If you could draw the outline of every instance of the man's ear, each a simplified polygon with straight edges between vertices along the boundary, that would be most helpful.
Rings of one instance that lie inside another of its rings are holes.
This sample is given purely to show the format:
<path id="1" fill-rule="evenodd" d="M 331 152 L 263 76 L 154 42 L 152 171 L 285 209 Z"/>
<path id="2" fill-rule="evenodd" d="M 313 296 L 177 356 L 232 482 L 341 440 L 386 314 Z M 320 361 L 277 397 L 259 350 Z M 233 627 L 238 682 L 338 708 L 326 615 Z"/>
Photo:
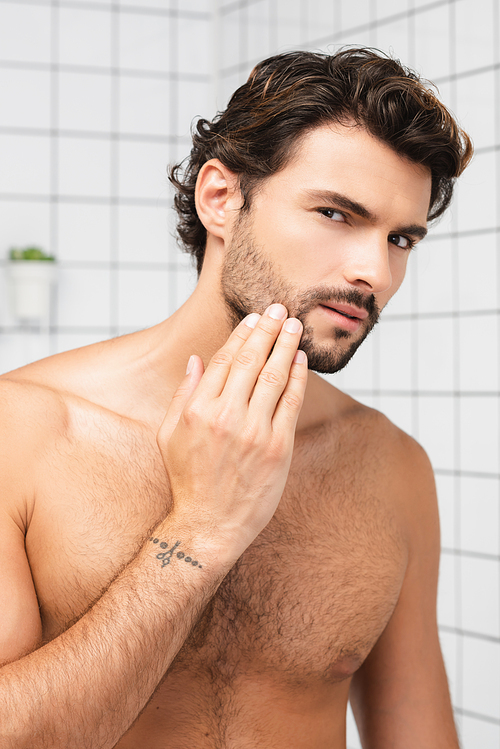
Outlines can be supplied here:
<path id="1" fill-rule="evenodd" d="M 236 216 L 242 202 L 238 179 L 236 175 L 228 169 L 217 159 L 211 159 L 204 164 L 200 171 L 197 179 L 195 195 L 196 210 L 201 221 L 208 232 L 220 238 L 225 240 L 227 230 Z"/>

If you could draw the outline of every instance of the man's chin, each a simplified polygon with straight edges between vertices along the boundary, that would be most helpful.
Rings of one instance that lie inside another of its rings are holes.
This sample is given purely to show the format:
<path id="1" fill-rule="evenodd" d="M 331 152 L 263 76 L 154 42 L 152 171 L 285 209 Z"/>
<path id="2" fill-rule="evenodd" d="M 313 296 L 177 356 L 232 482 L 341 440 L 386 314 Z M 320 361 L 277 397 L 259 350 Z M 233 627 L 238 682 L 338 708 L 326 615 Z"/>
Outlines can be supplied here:
<path id="1" fill-rule="evenodd" d="M 312 342 L 303 339 L 299 347 L 307 353 L 308 361 L 308 368 L 313 371 L 323 374 L 334 374 L 344 368 L 350 361 L 364 339 L 351 344 L 348 348 L 344 349 L 340 346 L 325 346 L 321 348 L 312 344 Z"/>
<path id="2" fill-rule="evenodd" d="M 349 360 L 335 363 L 331 363 L 318 360 L 308 360 L 308 369 L 319 374 L 332 375 L 340 371 L 348 364 Z"/>

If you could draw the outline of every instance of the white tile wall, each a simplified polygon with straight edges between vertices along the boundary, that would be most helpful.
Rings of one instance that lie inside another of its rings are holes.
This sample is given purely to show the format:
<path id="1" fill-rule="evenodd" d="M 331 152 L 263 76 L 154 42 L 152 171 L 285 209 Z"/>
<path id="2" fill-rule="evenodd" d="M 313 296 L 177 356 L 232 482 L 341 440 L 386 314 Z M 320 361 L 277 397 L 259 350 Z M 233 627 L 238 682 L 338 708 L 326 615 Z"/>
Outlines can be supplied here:
<path id="1" fill-rule="evenodd" d="M 341 30 L 338 26 L 336 15 L 336 4 L 328 0 L 309 0 L 304 9 L 307 20 L 307 30 L 308 38 L 312 40 L 324 37 L 325 29 L 333 29 Z"/>
<path id="2" fill-rule="evenodd" d="M 495 226 L 497 214 L 497 197 L 495 172 L 492 168 L 493 160 L 490 152 L 478 152 L 457 186 L 456 205 L 456 215 L 459 232 L 476 231 Z"/>
<path id="3" fill-rule="evenodd" d="M 452 4 L 455 17 L 456 61 L 456 71 L 461 72 L 493 65 L 495 58 L 495 45 L 494 6 L 497 0 L 474 0 L 473 13 L 469 2 L 458 2 Z"/>
<path id="4" fill-rule="evenodd" d="M 142 141 L 122 141 L 119 146 L 120 158 L 120 165 L 118 179 L 118 188 L 120 197 L 132 199 L 136 198 L 148 200 L 155 202 L 165 197 L 165 193 L 168 188 L 167 172 L 166 168 L 169 161 L 169 147 L 167 143 L 161 143 Z"/>
<path id="5" fill-rule="evenodd" d="M 120 332 L 148 327 L 160 322 L 168 316 L 170 308 L 169 299 L 169 271 L 153 269 L 124 269 L 119 272 L 119 293 L 118 308 Z"/>
<path id="6" fill-rule="evenodd" d="M 497 748 L 500 744 L 500 728 L 497 724 L 491 723 L 466 715 L 462 716 L 462 730 L 461 732 L 464 746 L 493 747 Z"/>
<path id="7" fill-rule="evenodd" d="M 221 43 L 218 53 L 218 61 L 220 66 L 223 71 L 231 66 L 233 66 L 239 62 L 241 30 L 242 26 L 240 22 L 240 10 L 238 6 L 235 10 L 227 15 L 221 15 L 220 25 Z M 223 80 L 227 77 L 225 75 Z"/>
<path id="8" fill-rule="evenodd" d="M 27 70 L 12 68 L 0 68 L 0 88 L 2 99 L 2 106 L 1 127 L 19 127 L 42 128 L 47 129 L 50 124 L 50 73 L 45 70 Z"/>
<path id="9" fill-rule="evenodd" d="M 65 195 L 73 197 L 81 197 L 85 196 L 107 198 L 111 190 L 111 141 L 107 138 L 81 138 L 60 136 L 58 146 L 58 183 L 60 192 Z"/>
<path id="10" fill-rule="evenodd" d="M 500 555 L 500 544 L 498 530 L 500 519 L 498 496 L 498 484 L 495 479 L 483 477 L 474 477 L 464 476 L 461 480 L 461 515 L 460 546 L 465 551 L 497 557 Z M 452 547 L 453 543 L 450 539 L 446 544 L 443 539 L 443 545 Z"/>
<path id="11" fill-rule="evenodd" d="M 473 637 L 465 637 L 463 644 L 463 666 L 464 672 L 467 676 L 463 683 L 463 699 L 461 707 L 465 710 L 472 712 L 478 716 L 485 716 L 500 720 L 500 643 Z M 470 743 L 471 747 L 483 747 L 480 743 Z"/>
<path id="12" fill-rule="evenodd" d="M 49 247 L 50 237 L 50 207 L 47 202 L 23 201 L 12 199 L 1 199 L 0 204 L 0 220 L 2 243 L 2 252 L 13 246 L 24 246 L 39 243 L 45 247 Z"/>
<path id="13" fill-rule="evenodd" d="M 261 0 L 248 6 L 247 22 L 248 34 L 248 47 L 252 52 L 252 58 L 256 60 L 267 58 L 272 53 L 271 48 L 271 36 L 270 31 L 271 27 L 270 18 L 271 18 L 269 4 Z"/>
<path id="14" fill-rule="evenodd" d="M 108 205 L 72 203 L 67 202 L 59 205 L 58 210 L 58 242 L 59 246 L 58 257 L 61 262 L 94 263 L 106 264 L 110 262 L 111 211 Z"/>
<path id="15" fill-rule="evenodd" d="M 422 319 L 417 326 L 417 382 L 420 390 L 435 391 L 449 391 L 453 389 L 454 379 L 454 351 L 453 320 L 448 317 L 433 319 Z"/>
<path id="16" fill-rule="evenodd" d="M 91 66 L 109 68 L 111 64 L 111 56 L 112 36 L 111 32 L 112 16 L 110 9 L 69 7 L 61 6 L 58 16 L 58 24 L 59 28 L 57 49 L 59 63 L 64 65 Z"/>
<path id="17" fill-rule="evenodd" d="M 277 10 L 279 19 L 279 23 L 277 27 L 277 44 L 278 50 L 283 51 L 293 48 L 298 48 L 303 41 L 302 31 L 303 27 L 302 22 L 302 4 L 300 0 L 277 0 Z M 254 57 L 250 52 L 250 59 Z"/>
<path id="18" fill-rule="evenodd" d="M 212 62 L 212 51 L 210 37 L 210 30 L 206 18 L 195 19 L 184 15 L 178 22 L 178 59 L 179 69 L 182 73 L 195 75 L 202 71 L 207 71 L 212 72 L 210 67 Z"/>
<path id="19" fill-rule="evenodd" d="M 341 24 L 342 30 L 350 32 L 353 29 L 357 29 L 370 23 L 370 19 L 371 5 L 370 0 L 358 0 L 360 1 L 355 3 L 345 2 L 341 2 Z M 357 43 L 358 35 L 356 35 L 356 39 L 352 39 L 353 43 Z M 325 28 L 323 35 L 328 33 Z"/>
<path id="20" fill-rule="evenodd" d="M 456 83 L 457 110 L 460 114 L 460 120 L 462 127 L 474 134 L 474 144 L 477 149 L 493 145 L 495 141 L 495 109 L 490 106 L 495 94 L 495 74 L 491 67 L 484 72 L 473 75 L 468 75 L 458 79 Z"/>
<path id="21" fill-rule="evenodd" d="M 411 332 L 405 320 L 392 319 L 388 317 L 379 323 L 377 332 L 380 340 L 380 347 L 379 352 L 380 362 L 379 376 L 389 390 L 404 391 L 411 390 L 412 371 L 411 366 L 412 362 L 411 349 Z M 397 357 L 392 353 L 397 350 Z"/>
<path id="22" fill-rule="evenodd" d="M 462 397 L 460 403 L 460 458 L 462 470 L 475 471 L 498 475 L 499 446 L 498 431 L 499 427 L 498 406 L 498 395 L 485 397 Z"/>
<path id="23" fill-rule="evenodd" d="M 120 3 L 35 0 L 21 3 L 0 0 L 0 86 L 3 104 L 0 113 L 0 289 L 4 291 L 0 304 L 0 372 L 42 355 L 155 323 L 184 301 L 194 283 L 193 271 L 174 247 L 170 204 L 172 195 L 166 174 L 169 161 L 186 156 L 190 147 L 189 127 L 196 115 L 214 115 L 211 51 L 212 7 L 210 0 L 173 1 L 163 0 L 124 0 Z M 4 270 L 6 252 L 12 246 L 36 243 L 56 254 L 59 262 L 58 296 L 49 335 L 34 336 L 19 327 L 8 306 Z"/>
<path id="24" fill-rule="evenodd" d="M 454 278 L 449 271 L 453 258 L 457 251 L 455 243 L 449 237 L 441 238 L 437 241 L 432 241 L 433 237 L 431 237 L 420 244 L 414 256 L 411 260 L 415 265 L 417 278 L 417 286 L 418 308 L 433 313 L 445 312 L 449 313 L 453 308 Z"/>
<path id="25" fill-rule="evenodd" d="M 57 315 L 57 320 L 59 327 L 80 327 L 84 319 L 86 327 L 109 327 L 111 323 L 110 290 L 110 269 L 67 268 L 59 268 L 59 291 Z"/>
<path id="26" fill-rule="evenodd" d="M 118 241 L 119 259 L 123 264 L 140 262 L 145 268 L 151 264 L 161 264 L 169 261 L 169 243 L 167 217 L 167 209 L 163 206 L 120 206 L 118 216 Z"/>
<path id="27" fill-rule="evenodd" d="M 410 56 L 410 46 L 411 40 L 409 36 L 409 18 L 404 16 L 380 25 L 374 31 L 373 44 L 379 48 L 388 51 L 395 57 L 408 64 Z"/>
<path id="28" fill-rule="evenodd" d="M 34 4 L 28 8 L 24 5 L 13 1 L 0 3 L 0 40 L 1 60 L 17 61 L 23 63 L 49 63 L 51 55 L 51 10 L 50 3 L 42 4 Z"/>
<path id="29" fill-rule="evenodd" d="M 171 112 L 170 98 L 171 90 L 171 81 L 167 78 L 161 79 L 125 76 L 120 76 L 119 91 L 119 120 L 121 132 L 133 134 L 148 134 L 161 136 L 168 132 L 169 128 Z"/>
<path id="30" fill-rule="evenodd" d="M 467 391 L 488 391 L 493 392 L 497 390 L 499 378 L 499 368 L 498 355 L 495 345 L 499 339 L 498 316 L 494 315 L 480 315 L 460 318 L 458 327 L 460 344 L 459 360 L 461 389 Z"/>
<path id="31" fill-rule="evenodd" d="M 415 58 L 411 62 L 420 73 L 432 81 L 437 81 L 450 75 L 450 47 L 451 43 L 450 24 L 450 5 L 447 1 L 441 4 L 431 3 L 425 3 L 420 12 L 416 14 L 413 22 L 415 31 L 413 41 L 415 52 Z"/>
<path id="32" fill-rule="evenodd" d="M 457 302 L 459 311 L 466 311 L 475 312 L 495 309 L 497 296 L 497 283 L 498 251 L 495 241 L 495 234 L 485 233 L 461 237 L 458 237 L 455 243 L 456 263 L 458 275 Z"/>
<path id="33" fill-rule="evenodd" d="M 461 623 L 464 630 L 496 637 L 499 629 L 499 603 L 498 599 L 499 579 L 499 567 L 497 561 L 490 559 L 486 559 L 464 556 L 461 560 L 461 603 L 462 607 L 461 618 Z"/>
<path id="34" fill-rule="evenodd" d="M 11 133 L 0 134 L 0 162 L 2 166 L 0 170 L 0 192 L 8 196 L 15 194 L 33 195 L 40 194 L 46 195 L 49 191 L 50 167 L 50 142 L 48 136 L 26 135 L 21 140 L 18 135 Z"/>
<path id="35" fill-rule="evenodd" d="M 184 137 L 190 133 L 194 120 L 201 116 L 210 118 L 214 116 L 215 112 L 215 108 L 212 99 L 212 90 L 203 82 L 199 81 L 185 80 L 179 87 L 180 98 L 177 110 L 177 121 L 175 125 L 174 134 L 180 137 Z M 186 145 L 185 153 L 189 153 L 189 145 Z"/>
<path id="36" fill-rule="evenodd" d="M 144 9 L 145 10 L 157 9 L 159 10 L 176 9 L 177 5 L 177 0 L 119 0 L 121 8 L 135 11 Z M 199 0 L 200 5 L 204 5 L 209 0 Z M 186 8 L 187 0 L 184 0 L 184 5 Z M 90 2 L 92 0 L 86 0 Z"/>
<path id="37" fill-rule="evenodd" d="M 66 72 L 60 71 L 58 85 L 58 119 L 59 125 L 62 130 L 109 132 L 111 128 L 111 118 L 112 114 L 111 97 L 112 80 L 110 75 L 79 72 Z M 89 106 L 90 101 L 93 105 Z"/>
<path id="38" fill-rule="evenodd" d="M 119 57 L 121 68 L 163 73 L 171 71 L 169 42 L 172 22 L 170 15 L 159 15 L 152 13 L 142 14 L 129 10 L 120 14 L 119 39 Z"/>

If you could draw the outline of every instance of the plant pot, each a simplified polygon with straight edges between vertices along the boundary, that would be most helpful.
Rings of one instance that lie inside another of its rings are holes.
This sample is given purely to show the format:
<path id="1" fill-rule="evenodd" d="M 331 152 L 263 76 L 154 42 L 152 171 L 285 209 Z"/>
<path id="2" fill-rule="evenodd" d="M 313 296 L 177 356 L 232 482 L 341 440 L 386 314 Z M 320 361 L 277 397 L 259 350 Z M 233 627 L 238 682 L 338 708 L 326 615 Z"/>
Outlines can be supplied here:
<path id="1" fill-rule="evenodd" d="M 56 267 L 53 261 L 22 260 L 10 261 L 7 266 L 13 312 L 15 316 L 22 321 L 48 322 L 50 317 L 51 288 L 56 279 Z"/>

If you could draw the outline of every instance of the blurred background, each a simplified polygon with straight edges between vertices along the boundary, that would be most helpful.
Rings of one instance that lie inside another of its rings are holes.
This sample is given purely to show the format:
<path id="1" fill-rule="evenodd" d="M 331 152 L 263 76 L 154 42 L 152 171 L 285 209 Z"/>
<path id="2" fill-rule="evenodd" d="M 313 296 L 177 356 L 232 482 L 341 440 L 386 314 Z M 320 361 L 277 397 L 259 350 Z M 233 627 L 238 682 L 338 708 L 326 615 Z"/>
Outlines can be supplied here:
<path id="1" fill-rule="evenodd" d="M 35 359 L 155 324 L 177 309 L 197 281 L 189 259 L 176 248 L 167 165 L 188 155 L 190 125 L 197 116 L 212 117 L 260 58 L 293 48 L 332 51 L 345 44 L 372 45 L 392 54 L 436 84 L 442 98 L 475 140 L 475 159 L 461 180 L 451 209 L 412 256 L 405 285 L 383 314 L 383 320 L 347 368 L 330 379 L 358 399 L 381 410 L 424 445 L 435 467 L 442 522 L 442 554 L 439 605 L 439 627 L 463 749 L 500 748 L 500 707 L 499 330 L 500 291 L 498 190 L 500 171 L 500 14 L 496 0 L 123 0 L 0 0 L 0 373 Z M 15 317 L 9 302 L 7 250 L 35 244 L 58 258 L 58 280 L 49 315 L 41 325 Z M 349 749 L 361 746 L 349 714 Z"/>

